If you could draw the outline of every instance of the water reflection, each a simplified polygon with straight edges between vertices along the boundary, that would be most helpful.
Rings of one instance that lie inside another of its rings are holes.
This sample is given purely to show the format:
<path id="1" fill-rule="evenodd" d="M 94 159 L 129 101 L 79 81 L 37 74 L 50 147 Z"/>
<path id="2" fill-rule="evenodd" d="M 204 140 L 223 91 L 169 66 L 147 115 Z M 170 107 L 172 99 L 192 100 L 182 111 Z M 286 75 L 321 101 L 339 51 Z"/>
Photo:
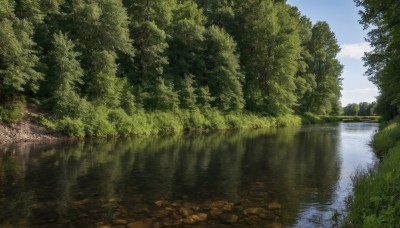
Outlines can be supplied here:
<path id="1" fill-rule="evenodd" d="M 0 221 L 0 226 L 48 226 L 78 226 L 95 227 L 101 224 L 115 224 L 116 219 L 121 219 L 131 222 L 151 218 L 154 224 L 167 224 L 168 219 L 184 219 L 183 213 L 160 211 L 153 201 L 168 200 L 170 204 L 164 210 L 177 204 L 196 210 L 209 214 L 208 221 L 197 223 L 206 226 L 218 226 L 221 222 L 239 226 L 262 224 L 281 223 L 285 226 L 331 225 L 327 212 L 342 207 L 341 203 L 348 190 L 350 183 L 348 178 L 355 166 L 368 164 L 373 158 L 366 144 L 377 125 L 348 123 L 336 125 L 311 126 L 300 128 L 292 128 L 161 137 L 99 140 L 56 144 L 22 144 L 0 147 Z M 224 218 L 212 217 L 207 206 L 221 200 L 234 203 L 234 207 L 222 210 Z M 272 201 L 282 204 L 282 209 L 277 212 L 247 216 L 243 212 L 248 208 L 267 208 Z M 228 221 L 235 216 L 238 221 Z"/>

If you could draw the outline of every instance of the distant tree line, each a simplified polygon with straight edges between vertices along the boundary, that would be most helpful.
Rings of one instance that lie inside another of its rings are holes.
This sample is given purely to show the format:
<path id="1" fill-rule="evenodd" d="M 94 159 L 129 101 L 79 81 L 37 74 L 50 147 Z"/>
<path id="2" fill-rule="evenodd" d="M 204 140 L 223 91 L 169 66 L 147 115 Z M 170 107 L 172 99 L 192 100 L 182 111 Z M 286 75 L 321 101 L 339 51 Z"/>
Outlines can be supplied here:
<path id="1" fill-rule="evenodd" d="M 111 111 L 119 110 L 119 115 L 133 117 L 139 113 L 166 112 L 175 113 L 184 112 L 217 112 L 223 115 L 231 113 L 253 113 L 260 116 L 275 117 L 308 112 L 320 115 L 340 114 L 341 78 L 342 66 L 336 57 L 340 50 L 335 36 L 326 22 L 313 23 L 285 1 L 269 0 L 218 0 L 212 1 L 196 0 L 76 0 L 72 1 L 54 0 L 1 0 L 0 6 L 0 113 L 5 121 L 7 113 L 12 113 L 18 103 L 23 103 L 26 98 L 37 100 L 53 120 L 76 120 L 84 125 L 87 133 L 92 132 L 90 126 L 104 124 L 116 119 Z"/>
<path id="2" fill-rule="evenodd" d="M 358 104 L 356 103 L 351 103 L 344 107 L 343 110 L 343 115 L 350 116 L 372 116 L 376 115 L 376 111 L 377 103 L 375 102 L 367 103 L 369 102 L 362 102 Z"/>

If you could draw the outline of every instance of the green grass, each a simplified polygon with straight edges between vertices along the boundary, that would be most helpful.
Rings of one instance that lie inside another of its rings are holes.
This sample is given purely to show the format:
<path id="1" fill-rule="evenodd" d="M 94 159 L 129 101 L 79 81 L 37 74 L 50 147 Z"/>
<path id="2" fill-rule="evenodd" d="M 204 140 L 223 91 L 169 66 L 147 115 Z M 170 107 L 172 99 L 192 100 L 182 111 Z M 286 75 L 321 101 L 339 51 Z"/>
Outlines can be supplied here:
<path id="1" fill-rule="evenodd" d="M 340 121 L 349 122 L 380 122 L 381 120 L 381 116 L 336 116 Z"/>
<path id="2" fill-rule="evenodd" d="M 123 109 L 109 110 L 100 107 L 78 118 L 64 117 L 61 119 L 40 116 L 36 118 L 36 122 L 44 126 L 58 130 L 72 137 L 82 137 L 87 136 L 92 137 L 101 137 L 117 135 L 141 135 L 174 134 L 186 131 L 220 130 L 233 129 L 251 129 L 275 127 L 294 126 L 301 125 L 301 118 L 293 115 L 287 115 L 276 118 L 259 116 L 254 114 L 242 113 L 221 113 L 220 111 L 211 109 L 202 111 L 198 110 L 189 111 L 185 110 L 178 110 L 174 112 L 167 112 L 157 111 L 148 113 L 141 111 L 129 116 Z"/>
<path id="3" fill-rule="evenodd" d="M 308 112 L 305 112 L 301 117 L 302 124 L 318 124 L 322 123 L 337 122 L 341 120 L 337 117 L 333 116 L 322 116 L 316 115 L 312 113 Z"/>
<path id="4" fill-rule="evenodd" d="M 400 126 L 397 121 L 393 121 L 374 136 L 373 144 L 376 148 L 385 153 L 383 160 L 378 166 L 369 168 L 368 170 L 359 170 L 353 178 L 354 194 L 348 201 L 348 214 L 343 227 L 397 227 L 400 222 Z"/>

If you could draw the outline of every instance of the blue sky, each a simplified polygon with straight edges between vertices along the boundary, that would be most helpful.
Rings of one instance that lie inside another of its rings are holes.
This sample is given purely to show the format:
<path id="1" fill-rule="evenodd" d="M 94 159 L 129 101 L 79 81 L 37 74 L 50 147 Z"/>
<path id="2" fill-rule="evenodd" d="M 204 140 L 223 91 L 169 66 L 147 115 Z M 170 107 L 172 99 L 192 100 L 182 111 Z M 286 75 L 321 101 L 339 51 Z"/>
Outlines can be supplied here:
<path id="1" fill-rule="evenodd" d="M 297 7 L 302 14 L 310 18 L 314 23 L 318 21 L 326 21 L 330 25 L 331 29 L 336 35 L 338 42 L 342 50 L 337 57 L 344 66 L 342 77 L 343 78 L 342 105 L 344 106 L 350 103 L 357 103 L 365 101 L 370 102 L 374 101 L 378 93 L 376 86 L 371 83 L 364 74 L 365 70 L 364 63 L 361 59 L 364 52 L 369 50 L 369 46 L 365 39 L 367 32 L 363 30 L 363 26 L 358 23 L 359 17 L 358 13 L 359 9 L 352 0 L 287 0 L 289 4 Z"/>

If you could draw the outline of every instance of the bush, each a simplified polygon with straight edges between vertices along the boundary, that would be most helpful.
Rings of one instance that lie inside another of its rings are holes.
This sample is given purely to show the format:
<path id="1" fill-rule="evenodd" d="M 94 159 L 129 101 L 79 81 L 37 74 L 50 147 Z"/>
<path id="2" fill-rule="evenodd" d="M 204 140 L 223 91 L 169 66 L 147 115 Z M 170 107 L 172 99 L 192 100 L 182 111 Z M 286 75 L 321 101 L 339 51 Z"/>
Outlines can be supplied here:
<path id="1" fill-rule="evenodd" d="M 69 136 L 76 137 L 84 137 L 85 135 L 85 126 L 83 122 L 79 119 L 71 119 L 70 117 L 66 117 L 57 122 L 57 129 L 58 129 Z"/>
<path id="2" fill-rule="evenodd" d="M 400 161 L 400 127 L 398 123 L 392 122 L 375 135 L 373 143 L 379 148 L 387 152 L 382 161 L 377 167 L 373 167 L 367 170 L 360 170 L 353 178 L 353 187 L 354 195 L 348 201 L 348 214 L 344 226 L 349 227 L 396 227 L 397 224 L 400 224 Z"/>
<path id="3" fill-rule="evenodd" d="M 130 116 L 122 109 L 115 109 L 117 110 L 113 110 L 108 114 L 108 118 L 114 127 L 114 128 L 118 134 L 125 135 L 132 134 L 133 132 L 134 127 L 133 126 L 133 122 Z"/>
<path id="4" fill-rule="evenodd" d="M 139 112 L 130 117 L 132 122 L 132 133 L 137 135 L 141 134 L 144 135 L 148 135 L 152 133 L 153 125 L 153 124 L 149 115 L 143 112 Z"/>
<path id="5" fill-rule="evenodd" d="M 399 142 L 400 138 L 400 127 L 399 122 L 395 121 L 390 123 L 384 128 L 375 135 L 373 139 L 373 144 L 376 149 L 380 152 L 386 152 L 388 149 L 393 147 Z"/>
<path id="6" fill-rule="evenodd" d="M 284 115 L 286 116 L 281 116 L 276 118 L 276 126 L 279 127 L 297 126 L 301 124 L 301 118 L 297 116 L 291 115 Z"/>
<path id="7" fill-rule="evenodd" d="M 209 126 L 209 122 L 203 114 L 201 114 L 199 110 L 193 110 L 189 111 L 183 111 L 179 113 L 179 117 L 181 122 L 182 122 L 184 129 L 185 130 L 189 131 L 194 130 L 204 129 L 208 127 L 206 126 Z"/>
<path id="8" fill-rule="evenodd" d="M 39 115 L 35 117 L 34 121 L 38 124 L 47 128 L 53 129 L 57 129 L 57 123 L 49 119 L 42 115 Z"/>
<path id="9" fill-rule="evenodd" d="M 322 121 L 320 117 L 312 113 L 308 112 L 307 112 L 303 114 L 301 118 L 302 118 L 302 124 L 312 124 L 321 123 Z"/>
<path id="10" fill-rule="evenodd" d="M 181 121 L 176 114 L 169 112 L 155 112 L 151 114 L 150 115 L 150 116 L 153 128 L 153 133 L 157 134 L 162 133 L 176 133 L 181 131 L 184 129 Z"/>
<path id="11" fill-rule="evenodd" d="M 12 123 L 19 119 L 23 117 L 24 113 L 24 102 L 23 100 L 20 100 L 16 101 L 12 102 L 14 103 L 9 103 L 1 105 L 0 106 L 0 121 L 8 123 Z"/>
<path id="12" fill-rule="evenodd" d="M 230 114 L 225 117 L 226 121 L 225 121 L 227 124 L 229 128 L 238 129 L 238 128 L 242 128 L 246 127 L 247 124 L 244 124 L 246 117 L 244 116 L 240 116 L 236 114 Z"/>
<path id="13" fill-rule="evenodd" d="M 219 112 L 215 110 L 208 110 L 210 111 L 206 111 L 204 115 L 208 121 L 207 125 L 208 124 L 207 128 L 212 129 L 227 129 L 228 127 L 228 125 L 226 124 L 224 116 Z"/>
<path id="14" fill-rule="evenodd" d="M 99 108 L 95 108 L 90 111 L 87 116 L 85 116 L 84 120 L 86 135 L 91 136 L 99 136 L 116 135 L 117 133 L 113 126 L 108 119 L 108 111 L 106 108 L 100 107 Z"/>

